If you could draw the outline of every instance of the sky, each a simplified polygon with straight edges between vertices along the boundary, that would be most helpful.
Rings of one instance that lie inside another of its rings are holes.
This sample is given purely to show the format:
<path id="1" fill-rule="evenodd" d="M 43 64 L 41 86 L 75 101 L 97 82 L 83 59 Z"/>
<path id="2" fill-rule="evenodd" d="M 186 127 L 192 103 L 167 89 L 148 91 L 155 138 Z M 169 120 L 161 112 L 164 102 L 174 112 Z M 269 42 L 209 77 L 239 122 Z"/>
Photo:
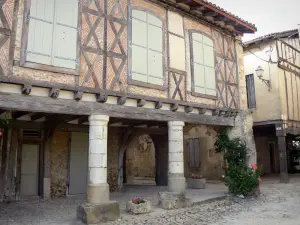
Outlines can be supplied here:
<path id="1" fill-rule="evenodd" d="M 254 34 L 245 34 L 243 40 L 247 41 L 257 37 L 265 35 L 271 33 L 294 29 L 297 29 L 297 25 L 300 24 L 300 0 L 208 0 L 211 2 L 219 6 L 232 13 L 249 22 L 255 24 L 257 28 L 257 32 Z"/>

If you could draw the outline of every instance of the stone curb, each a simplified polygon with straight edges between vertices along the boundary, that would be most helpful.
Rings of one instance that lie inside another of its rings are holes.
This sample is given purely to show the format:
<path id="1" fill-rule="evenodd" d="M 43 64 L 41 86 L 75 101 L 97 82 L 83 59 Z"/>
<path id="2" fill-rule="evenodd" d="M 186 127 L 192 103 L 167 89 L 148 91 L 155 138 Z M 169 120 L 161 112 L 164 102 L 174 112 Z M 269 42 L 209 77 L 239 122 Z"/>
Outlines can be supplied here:
<path id="1" fill-rule="evenodd" d="M 225 196 L 221 196 L 212 198 L 205 200 L 198 201 L 194 202 L 192 202 L 192 206 L 194 206 L 204 204 L 210 203 L 216 201 L 225 200 L 223 199 L 227 199 L 230 197 L 227 195 L 223 195 Z"/>

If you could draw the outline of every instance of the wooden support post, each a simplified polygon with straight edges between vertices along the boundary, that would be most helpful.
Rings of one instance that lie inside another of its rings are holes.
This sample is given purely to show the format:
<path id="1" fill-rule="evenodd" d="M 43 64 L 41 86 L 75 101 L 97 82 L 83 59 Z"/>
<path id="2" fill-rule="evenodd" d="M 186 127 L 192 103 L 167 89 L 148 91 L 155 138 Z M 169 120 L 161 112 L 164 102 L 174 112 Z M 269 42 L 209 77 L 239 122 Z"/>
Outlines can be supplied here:
<path id="1" fill-rule="evenodd" d="M 276 134 L 278 142 L 279 155 L 280 167 L 280 182 L 283 183 L 288 183 L 289 181 L 287 163 L 287 154 L 286 137 L 286 133 L 283 124 L 276 124 Z"/>

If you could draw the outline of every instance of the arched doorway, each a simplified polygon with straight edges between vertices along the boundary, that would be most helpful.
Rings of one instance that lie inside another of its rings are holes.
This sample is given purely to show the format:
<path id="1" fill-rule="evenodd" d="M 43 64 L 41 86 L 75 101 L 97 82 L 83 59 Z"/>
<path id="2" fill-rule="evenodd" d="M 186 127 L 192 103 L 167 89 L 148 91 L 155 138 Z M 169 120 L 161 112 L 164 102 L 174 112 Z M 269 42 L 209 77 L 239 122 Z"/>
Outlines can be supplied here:
<path id="1" fill-rule="evenodd" d="M 156 177 L 156 166 L 155 151 L 155 147 L 153 142 L 150 136 L 146 134 L 142 134 L 144 135 L 139 135 L 134 136 L 127 148 L 125 155 L 125 164 L 126 184 L 143 185 L 156 185 L 155 179 Z"/>

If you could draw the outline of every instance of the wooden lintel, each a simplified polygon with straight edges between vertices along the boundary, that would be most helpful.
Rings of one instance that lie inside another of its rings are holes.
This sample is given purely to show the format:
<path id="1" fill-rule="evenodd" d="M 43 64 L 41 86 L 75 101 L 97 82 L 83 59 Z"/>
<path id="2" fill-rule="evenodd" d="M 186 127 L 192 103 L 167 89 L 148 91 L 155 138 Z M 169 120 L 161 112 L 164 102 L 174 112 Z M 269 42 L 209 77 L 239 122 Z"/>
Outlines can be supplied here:
<path id="1" fill-rule="evenodd" d="M 194 106 L 186 106 L 185 108 L 185 112 L 188 113 L 192 112 L 194 108 L 192 107 Z"/>
<path id="2" fill-rule="evenodd" d="M 127 98 L 122 96 L 123 97 L 118 97 L 118 102 L 117 100 L 118 104 L 119 105 L 124 105 L 126 102 Z"/>
<path id="3" fill-rule="evenodd" d="M 31 92 L 32 85 L 28 84 L 24 84 L 21 90 L 21 93 L 25 95 L 29 95 Z"/>
<path id="4" fill-rule="evenodd" d="M 61 89 L 55 88 L 51 88 L 49 92 L 49 97 L 54 98 L 58 98 L 60 90 Z"/>
<path id="5" fill-rule="evenodd" d="M 155 103 L 155 109 L 159 109 L 162 108 L 162 103 L 163 102 L 159 101 Z"/>
<path id="6" fill-rule="evenodd" d="M 143 99 L 138 99 L 137 102 L 137 107 L 143 107 L 146 103 L 147 102 Z"/>
<path id="7" fill-rule="evenodd" d="M 178 109 L 178 107 L 179 105 L 175 103 L 170 105 L 170 109 L 172 112 L 176 112 Z"/>
<path id="8" fill-rule="evenodd" d="M 69 99 L 55 99 L 37 96 L 26 96 L 12 93 L 12 94 L 4 93 L 6 94 L 0 94 L 0 108 L 15 111 L 20 110 L 25 111 L 61 114 L 82 115 L 89 115 L 93 113 L 97 113 L 110 116 L 110 117 L 159 121 L 172 121 L 176 120 L 183 121 L 187 123 L 209 125 L 230 126 L 234 126 L 234 118 L 230 117 L 215 117 L 208 115 L 202 115 L 190 113 L 189 114 L 182 112 L 173 112 L 169 110 L 161 110 L 138 107 L 131 107 L 122 105 L 104 104 L 97 104 L 97 102 L 77 101 L 79 102 Z"/>
<path id="9" fill-rule="evenodd" d="M 82 91 L 75 91 L 74 94 L 74 99 L 78 101 L 82 99 L 83 93 Z"/>
<path id="10" fill-rule="evenodd" d="M 103 92 L 96 94 L 96 98 L 97 102 L 105 103 L 107 100 L 107 94 L 105 93 L 101 93 Z"/>

